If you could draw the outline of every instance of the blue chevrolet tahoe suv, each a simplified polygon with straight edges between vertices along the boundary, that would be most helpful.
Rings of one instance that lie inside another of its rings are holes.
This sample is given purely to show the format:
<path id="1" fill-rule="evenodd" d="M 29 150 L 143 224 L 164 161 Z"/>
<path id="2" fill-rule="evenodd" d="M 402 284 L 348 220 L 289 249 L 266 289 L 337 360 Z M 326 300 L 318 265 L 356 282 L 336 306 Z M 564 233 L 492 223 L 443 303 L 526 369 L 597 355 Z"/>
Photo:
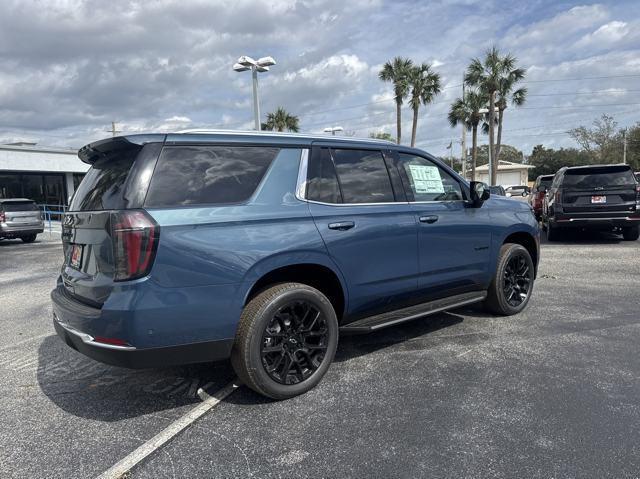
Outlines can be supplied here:
<path id="1" fill-rule="evenodd" d="M 511 315 L 522 311 L 531 297 L 539 256 L 539 229 L 527 203 L 490 195 L 484 183 L 468 183 L 438 159 L 422 151 L 383 141 L 268 133 L 194 131 L 181 133 L 125 136 L 98 141 L 82 148 L 78 156 L 91 167 L 75 194 L 63 222 L 64 265 L 52 295 L 55 329 L 69 346 L 97 360 L 125 367 L 154 367 L 230 358 L 239 378 L 256 392 L 281 400 L 308 391 L 322 379 L 334 357 L 340 333 L 364 333 L 448 309 L 481 302 L 495 314 Z"/>

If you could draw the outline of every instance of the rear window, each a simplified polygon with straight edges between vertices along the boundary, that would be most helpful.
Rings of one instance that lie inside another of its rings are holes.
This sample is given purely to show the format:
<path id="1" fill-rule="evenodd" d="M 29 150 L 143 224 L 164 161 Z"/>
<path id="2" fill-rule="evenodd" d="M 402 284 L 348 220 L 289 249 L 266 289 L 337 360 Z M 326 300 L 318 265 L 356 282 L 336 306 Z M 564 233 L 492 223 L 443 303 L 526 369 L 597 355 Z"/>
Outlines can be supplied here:
<path id="1" fill-rule="evenodd" d="M 280 149 L 271 147 L 211 146 L 181 146 L 179 147 L 165 147 L 159 158 L 150 184 L 145 203 L 146 207 L 166 207 L 207 204 L 229 204 L 242 202 L 248 200 L 254 192 Z"/>
<path id="2" fill-rule="evenodd" d="M 0 210 L 7 212 L 32 211 L 37 211 L 39 210 L 37 206 L 34 202 L 5 202 L 0 204 Z"/>
<path id="3" fill-rule="evenodd" d="M 123 208 L 123 198 L 124 188 L 127 176 L 132 167 L 139 149 L 127 151 L 119 151 L 112 156 L 95 162 L 81 182 L 73 197 L 70 209 L 72 211 L 85 211 L 118 209 Z"/>
<path id="4" fill-rule="evenodd" d="M 552 184 L 553 180 L 553 176 L 551 176 L 547 178 L 541 178 L 539 184 L 539 186 L 544 186 L 548 187 Z"/>
<path id="5" fill-rule="evenodd" d="M 636 184 L 630 167 L 618 166 L 611 167 L 595 168 L 586 168 L 570 169 L 565 172 L 563 183 L 564 187 L 580 189 L 591 189 L 599 187 L 626 186 Z"/>

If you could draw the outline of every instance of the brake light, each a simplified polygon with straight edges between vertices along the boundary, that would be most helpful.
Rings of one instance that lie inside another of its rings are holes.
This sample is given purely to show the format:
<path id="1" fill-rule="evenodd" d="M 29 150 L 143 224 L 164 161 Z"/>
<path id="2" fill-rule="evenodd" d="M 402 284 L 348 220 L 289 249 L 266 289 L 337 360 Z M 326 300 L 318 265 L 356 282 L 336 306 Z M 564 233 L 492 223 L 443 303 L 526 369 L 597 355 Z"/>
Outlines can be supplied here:
<path id="1" fill-rule="evenodd" d="M 131 280 L 146 276 L 151 269 L 156 253 L 160 229 L 153 219 L 143 210 L 126 210 L 112 213 L 111 220 L 111 233 L 113 245 L 115 273 L 114 280 L 119 281 Z"/>
<path id="2" fill-rule="evenodd" d="M 6 219 L 5 214 L 4 212 L 0 212 L 0 222 L 5 222 Z"/>
<path id="3" fill-rule="evenodd" d="M 557 190 L 555 196 L 555 202 L 557 203 L 561 203 L 561 194 L 559 190 Z"/>

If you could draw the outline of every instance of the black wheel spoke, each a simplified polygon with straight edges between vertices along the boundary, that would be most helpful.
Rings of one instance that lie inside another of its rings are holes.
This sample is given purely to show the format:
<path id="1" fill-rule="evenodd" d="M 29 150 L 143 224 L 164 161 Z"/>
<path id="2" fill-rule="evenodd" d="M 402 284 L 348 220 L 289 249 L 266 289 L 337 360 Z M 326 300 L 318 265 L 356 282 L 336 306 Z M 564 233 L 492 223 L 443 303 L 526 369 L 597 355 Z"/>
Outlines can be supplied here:
<path id="1" fill-rule="evenodd" d="M 503 285 L 503 292 L 506 302 L 512 306 L 517 307 L 527 299 L 532 281 L 532 276 L 531 269 L 527 260 L 522 253 L 516 253 L 508 260 L 504 270 Z"/>
<path id="2" fill-rule="evenodd" d="M 296 384 L 304 381 L 313 375 L 323 362 L 328 346 L 329 330 L 321 310 L 309 301 L 295 300 L 281 307 L 274 315 L 264 331 L 261 352 L 262 362 L 266 372 L 274 380 L 284 385 Z"/>

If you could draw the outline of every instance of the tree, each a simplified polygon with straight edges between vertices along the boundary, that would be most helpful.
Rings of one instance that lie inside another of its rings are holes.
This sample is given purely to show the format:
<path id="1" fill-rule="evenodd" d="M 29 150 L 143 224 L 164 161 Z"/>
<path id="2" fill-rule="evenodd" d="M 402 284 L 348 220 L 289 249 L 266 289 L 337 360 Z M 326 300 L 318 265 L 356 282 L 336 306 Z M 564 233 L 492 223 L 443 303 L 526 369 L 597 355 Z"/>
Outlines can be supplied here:
<path id="1" fill-rule="evenodd" d="M 379 73 L 380 80 L 393 83 L 396 106 L 397 134 L 397 143 L 401 144 L 401 108 L 404 100 L 408 94 L 409 90 L 409 74 L 414 63 L 409 58 L 395 57 L 394 59 L 385 63 L 382 69 Z"/>
<path id="2" fill-rule="evenodd" d="M 565 166 L 577 166 L 589 164 L 591 158 L 590 154 L 586 151 L 573 148 L 555 150 L 550 148 L 546 148 L 542 145 L 538 145 L 533 148 L 532 153 L 529 158 L 529 163 L 536 168 L 530 170 L 530 179 L 534 179 L 541 175 L 546 175 L 555 174 L 561 168 Z"/>
<path id="3" fill-rule="evenodd" d="M 393 138 L 391 134 L 387 132 L 373 132 L 369 134 L 370 139 L 371 138 L 385 140 L 395 143 L 396 142 L 395 138 Z"/>
<path id="4" fill-rule="evenodd" d="M 441 84 L 440 75 L 432 70 L 430 64 L 424 63 L 412 67 L 409 73 L 410 96 L 409 103 L 413 111 L 412 131 L 411 142 L 411 147 L 415 147 L 417 129 L 418 113 L 420 104 L 426 105 L 432 102 L 437 95 L 441 92 Z"/>
<path id="5" fill-rule="evenodd" d="M 287 131 L 294 132 L 299 132 L 299 117 L 289 114 L 283 107 L 278 107 L 275 112 L 269 113 L 267 115 L 267 121 L 262 124 L 262 129 L 281 132 Z"/>
<path id="6" fill-rule="evenodd" d="M 472 132 L 472 167 L 471 180 L 475 181 L 477 161 L 477 134 L 478 126 L 484 115 L 479 111 L 487 106 L 487 97 L 477 91 L 472 90 L 465 92 L 464 98 L 458 98 L 452 104 L 448 116 L 449 121 L 452 127 L 455 127 L 462 122 L 466 129 Z"/>
<path id="7" fill-rule="evenodd" d="M 589 128 L 582 126 L 569 130 L 569 134 L 592 158 L 593 162 L 608 163 L 617 163 L 622 162 L 623 154 L 623 132 L 617 130 L 618 123 L 609 115 L 603 114 L 600 119 L 596 120 L 592 123 L 593 127 Z"/>
<path id="8" fill-rule="evenodd" d="M 492 176 L 490 180 L 492 185 L 496 184 L 499 145 L 496 149 L 494 134 L 496 119 L 495 114 L 496 106 L 500 107 L 501 103 L 506 109 L 506 102 L 516 83 L 524 78 L 525 70 L 516 67 L 517 59 L 510 54 L 502 56 L 496 46 L 487 51 L 484 59 L 474 58 L 470 63 L 465 74 L 464 81 L 467 85 L 475 87 L 488 96 L 488 115 L 489 145 L 492 155 Z M 523 101 L 527 90 L 521 89 L 517 98 L 511 97 L 511 101 Z M 499 113 L 498 122 L 500 135 L 502 130 Z M 501 136 L 497 141 L 501 141 Z"/>

